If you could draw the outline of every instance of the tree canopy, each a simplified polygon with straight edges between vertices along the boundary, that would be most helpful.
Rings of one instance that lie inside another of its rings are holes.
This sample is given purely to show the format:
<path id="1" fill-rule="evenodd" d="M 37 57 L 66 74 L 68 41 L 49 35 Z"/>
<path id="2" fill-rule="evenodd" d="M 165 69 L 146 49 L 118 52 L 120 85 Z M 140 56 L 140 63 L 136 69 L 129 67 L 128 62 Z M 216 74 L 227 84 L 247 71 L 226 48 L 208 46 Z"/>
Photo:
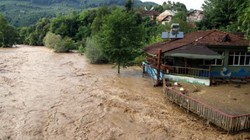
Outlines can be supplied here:
<path id="1" fill-rule="evenodd" d="M 136 22 L 132 15 L 120 9 L 118 9 L 114 11 L 110 15 L 105 18 L 104 24 L 102 28 L 102 32 L 100 34 L 99 39 L 103 46 L 102 48 L 103 50 L 104 55 L 112 62 L 116 64 L 118 68 L 118 73 L 120 73 L 120 67 L 123 66 L 127 66 L 138 54 L 142 45 L 143 45 L 143 30 L 142 26 L 136 24 Z"/>
<path id="2" fill-rule="evenodd" d="M 81 12 L 82 9 L 87 10 L 91 8 L 95 8 L 103 6 L 110 6 L 115 5 L 120 6 L 124 6 L 126 1 L 124 0 L 1 0 L 0 5 L 0 11 L 7 19 L 7 21 L 9 21 L 11 25 L 19 27 L 26 27 L 34 24 L 41 18 L 48 18 L 55 17 L 58 15 L 66 15 L 72 11 Z M 157 5 L 156 3 L 150 2 L 142 2 L 139 0 L 133 0 L 134 6 L 136 7 L 150 5 Z"/>
<path id="3" fill-rule="evenodd" d="M 243 10 L 241 15 L 239 16 L 238 21 L 238 29 L 243 32 L 245 33 L 247 38 L 250 39 L 250 0 L 249 2 L 245 9 Z"/>
<path id="4" fill-rule="evenodd" d="M 169 2 L 165 2 L 161 5 L 156 6 L 156 7 L 155 9 L 160 12 L 162 12 L 166 10 L 181 11 L 187 12 L 187 8 L 186 8 L 185 4 L 179 2 L 175 2 L 167 1 Z"/>
<path id="5" fill-rule="evenodd" d="M 0 46 L 3 47 L 12 47 L 13 43 L 14 45 L 17 40 L 17 36 L 18 36 L 14 27 L 10 26 L 7 22 L 3 15 L 0 14 Z"/>
<path id="6" fill-rule="evenodd" d="M 204 18 L 199 25 L 200 30 L 201 29 L 219 29 L 234 32 L 243 32 L 247 34 L 247 29 L 249 33 L 247 21 L 249 24 L 249 20 L 247 20 L 249 16 L 249 11 L 250 1 L 248 0 L 206 0 L 204 5 L 203 6 L 204 14 Z"/>

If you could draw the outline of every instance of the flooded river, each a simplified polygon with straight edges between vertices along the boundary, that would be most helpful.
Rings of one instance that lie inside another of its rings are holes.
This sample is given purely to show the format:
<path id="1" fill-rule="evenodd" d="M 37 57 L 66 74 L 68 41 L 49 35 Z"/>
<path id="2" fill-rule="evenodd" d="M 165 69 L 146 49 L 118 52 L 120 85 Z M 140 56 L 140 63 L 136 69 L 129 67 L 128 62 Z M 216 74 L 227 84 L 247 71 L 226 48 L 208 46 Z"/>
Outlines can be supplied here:
<path id="1" fill-rule="evenodd" d="M 164 100 L 161 88 L 153 88 L 152 81 L 148 78 L 142 77 L 141 71 L 139 67 L 131 67 L 126 69 L 122 69 L 120 75 L 117 74 L 117 70 L 112 68 L 112 65 L 90 65 L 87 61 L 85 57 L 78 54 L 57 54 L 47 48 L 39 47 L 19 46 L 18 48 L 6 49 L 0 49 L 0 140 L 42 140 L 46 139 L 53 140 L 111 140 L 115 139 L 124 140 L 150 139 L 157 140 L 171 139 L 175 140 L 184 139 L 245 139 L 250 138 L 250 134 L 246 132 L 233 135 L 229 135 L 219 129 L 205 123 L 205 121 L 193 115 L 186 112 L 169 102 Z"/>

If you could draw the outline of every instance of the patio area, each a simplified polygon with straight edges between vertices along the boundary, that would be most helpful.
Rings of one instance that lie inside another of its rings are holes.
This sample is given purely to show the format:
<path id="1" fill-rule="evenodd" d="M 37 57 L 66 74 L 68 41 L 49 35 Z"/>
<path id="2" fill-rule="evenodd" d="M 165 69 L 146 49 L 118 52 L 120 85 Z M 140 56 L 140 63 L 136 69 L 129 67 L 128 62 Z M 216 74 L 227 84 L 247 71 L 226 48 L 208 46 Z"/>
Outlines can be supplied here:
<path id="1" fill-rule="evenodd" d="M 186 109 L 188 111 L 192 112 L 205 119 L 210 123 L 214 124 L 220 127 L 229 132 L 244 130 L 250 128 L 250 107 L 249 109 L 250 104 L 249 100 L 248 100 L 250 96 L 249 91 L 250 87 L 249 84 L 235 84 L 231 83 L 223 84 L 211 87 L 194 85 L 186 83 L 181 83 L 166 81 L 164 78 L 163 83 L 164 86 L 163 89 L 164 96 L 169 100 L 175 103 L 181 107 Z"/>
<path id="2" fill-rule="evenodd" d="M 213 106 L 226 113 L 231 115 L 235 115 L 250 114 L 250 100 L 249 102 L 250 96 L 250 83 L 244 84 L 227 83 L 214 86 L 206 87 L 208 86 L 195 85 L 187 83 L 180 83 L 187 92 L 187 95 L 198 100 L 203 102 L 211 106 Z"/>

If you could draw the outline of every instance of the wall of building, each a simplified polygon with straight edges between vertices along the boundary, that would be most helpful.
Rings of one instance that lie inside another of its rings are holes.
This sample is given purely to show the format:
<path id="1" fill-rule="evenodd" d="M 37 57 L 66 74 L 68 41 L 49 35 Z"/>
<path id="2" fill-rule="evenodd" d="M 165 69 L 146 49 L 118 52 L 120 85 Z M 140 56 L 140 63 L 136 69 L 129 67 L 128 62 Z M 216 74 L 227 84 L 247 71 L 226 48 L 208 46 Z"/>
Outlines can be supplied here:
<path id="1" fill-rule="evenodd" d="M 215 50 L 215 51 L 219 52 L 223 51 L 224 53 L 223 65 L 221 66 L 211 66 L 211 76 L 220 77 L 237 77 L 241 78 L 250 77 L 250 66 L 230 66 L 229 63 L 229 56 L 230 52 L 248 52 L 247 48 L 245 47 L 240 47 L 236 46 L 238 47 L 232 47 L 228 48 L 228 46 L 225 50 L 225 47 L 212 47 L 211 49 Z"/>
<path id="2" fill-rule="evenodd" d="M 198 78 L 183 76 L 173 75 L 169 74 L 165 74 L 164 77 L 169 80 L 172 81 L 183 82 L 195 84 L 201 85 L 210 86 L 210 79 L 206 78 L 208 79 L 202 78 Z"/>

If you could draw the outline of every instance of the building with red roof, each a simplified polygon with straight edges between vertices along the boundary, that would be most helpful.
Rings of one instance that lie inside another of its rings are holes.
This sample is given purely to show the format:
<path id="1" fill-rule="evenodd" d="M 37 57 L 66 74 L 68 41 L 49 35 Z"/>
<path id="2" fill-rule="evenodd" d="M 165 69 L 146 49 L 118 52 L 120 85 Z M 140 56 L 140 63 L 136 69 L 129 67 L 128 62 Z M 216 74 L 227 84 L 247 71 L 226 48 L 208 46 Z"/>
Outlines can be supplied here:
<path id="1" fill-rule="evenodd" d="M 201 79 L 208 79 L 205 85 L 210 85 L 212 78 L 241 78 L 245 79 L 250 77 L 250 53 L 248 49 L 250 42 L 244 38 L 243 34 L 237 34 L 215 30 L 208 30 L 206 31 L 199 31 L 186 34 L 184 38 L 175 40 L 167 41 L 156 43 L 146 47 L 144 50 L 149 56 L 147 60 L 152 67 L 156 67 L 156 61 L 153 60 L 158 55 L 158 51 L 161 50 L 161 64 L 162 72 L 173 76 L 168 76 L 174 79 L 178 79 L 176 75 L 182 75 L 182 79 L 184 76 L 191 78 L 198 77 Z M 193 80 L 193 82 L 197 82 L 197 80 Z"/>

